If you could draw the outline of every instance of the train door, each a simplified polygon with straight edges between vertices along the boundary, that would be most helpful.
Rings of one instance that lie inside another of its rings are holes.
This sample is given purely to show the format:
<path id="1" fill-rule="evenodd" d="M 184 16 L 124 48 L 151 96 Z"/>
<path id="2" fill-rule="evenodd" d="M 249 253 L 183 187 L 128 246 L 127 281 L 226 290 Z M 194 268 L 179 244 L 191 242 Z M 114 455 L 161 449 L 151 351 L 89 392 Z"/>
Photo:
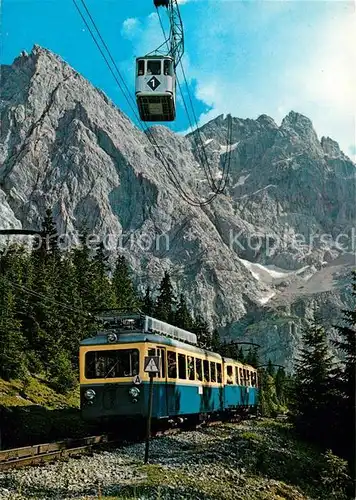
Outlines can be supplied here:
<path id="1" fill-rule="evenodd" d="M 161 370 L 160 375 L 162 382 L 162 388 L 161 395 L 162 401 L 161 406 L 163 415 L 161 416 L 168 416 L 168 398 L 167 375 L 167 370 L 166 353 L 166 349 L 163 347 L 161 347 L 157 349 L 157 354 L 161 359 Z"/>
<path id="2" fill-rule="evenodd" d="M 148 350 L 148 356 L 159 356 L 161 359 L 160 368 L 160 372 L 156 378 L 155 376 L 155 385 L 156 389 L 154 392 L 154 402 L 153 400 L 154 415 L 159 418 L 168 416 L 168 402 L 167 379 L 166 352 L 166 349 L 163 347 L 157 347 L 156 349 L 152 348 Z"/>

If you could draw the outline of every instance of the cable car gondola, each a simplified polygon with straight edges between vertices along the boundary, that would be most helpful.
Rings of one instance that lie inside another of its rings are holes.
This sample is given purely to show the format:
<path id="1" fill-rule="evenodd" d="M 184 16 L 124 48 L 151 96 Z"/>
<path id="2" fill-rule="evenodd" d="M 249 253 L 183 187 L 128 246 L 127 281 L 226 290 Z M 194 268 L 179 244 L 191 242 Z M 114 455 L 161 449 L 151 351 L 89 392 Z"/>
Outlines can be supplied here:
<path id="1" fill-rule="evenodd" d="M 151 55 L 152 53 L 136 59 L 136 86 L 135 91 L 137 104 L 141 120 L 155 122 L 166 122 L 175 120 L 176 112 L 176 75 L 175 70 L 182 57 L 184 50 L 184 43 L 183 26 L 178 7 L 177 0 L 154 0 L 155 7 L 166 7 L 168 13 L 170 24 L 170 33 L 169 38 L 161 45 L 167 45 L 168 51 L 165 55 Z M 161 46 L 154 52 L 157 53 Z"/>
<path id="2" fill-rule="evenodd" d="M 147 56 L 136 59 L 136 98 L 140 116 L 143 121 L 175 121 L 175 92 L 176 82 L 173 57 L 168 56 Z"/>

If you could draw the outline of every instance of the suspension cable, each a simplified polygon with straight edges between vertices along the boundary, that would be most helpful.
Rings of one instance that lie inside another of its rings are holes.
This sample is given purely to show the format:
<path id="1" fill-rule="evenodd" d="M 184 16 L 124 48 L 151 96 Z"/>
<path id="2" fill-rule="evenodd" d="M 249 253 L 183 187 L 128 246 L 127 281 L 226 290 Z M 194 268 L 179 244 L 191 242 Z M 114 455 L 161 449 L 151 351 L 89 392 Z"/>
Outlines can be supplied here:
<path id="1" fill-rule="evenodd" d="M 200 134 L 201 133 L 197 133 L 198 137 L 202 145 L 202 150 L 204 154 L 206 163 L 204 165 L 204 158 L 202 158 L 197 141 L 195 133 L 194 135 L 194 140 L 197 148 L 197 152 L 200 158 L 209 185 L 213 191 L 216 191 L 217 189 L 215 182 L 206 153 Z M 178 76 L 176 74 L 176 77 L 181 96 L 183 103 L 188 119 L 190 127 L 192 130 L 194 129 L 190 115 Z M 179 62 L 181 67 L 187 90 L 192 110 L 193 110 L 193 115 L 195 119 L 196 129 L 198 132 L 198 124 L 193 105 L 188 85 L 183 66 L 181 59 Z M 169 51 L 169 46 L 168 41 L 160 14 L 158 7 L 156 9 L 160 25 L 165 41 L 164 43 L 167 45 L 167 50 Z"/>
<path id="2" fill-rule="evenodd" d="M 137 116 L 136 109 L 129 104 L 131 109 L 138 120 L 139 126 L 145 133 L 150 143 L 155 147 L 161 157 L 159 159 L 162 164 L 166 172 L 169 179 L 185 201 L 192 206 L 204 206 L 212 202 L 219 193 L 215 193 L 210 197 L 203 201 L 195 200 L 186 192 L 182 188 L 174 172 L 170 169 L 169 164 L 163 155 L 152 133 L 152 130 L 142 125 L 141 121 Z M 108 54 L 130 97 L 128 98 L 110 65 L 108 60 L 96 39 L 92 30 L 78 6 L 76 0 L 73 0 L 74 4 L 94 41 L 116 81 L 126 100 L 133 99 L 125 82 L 112 56 L 108 47 L 105 42 L 86 5 L 84 0 L 80 0 L 89 16 Z"/>

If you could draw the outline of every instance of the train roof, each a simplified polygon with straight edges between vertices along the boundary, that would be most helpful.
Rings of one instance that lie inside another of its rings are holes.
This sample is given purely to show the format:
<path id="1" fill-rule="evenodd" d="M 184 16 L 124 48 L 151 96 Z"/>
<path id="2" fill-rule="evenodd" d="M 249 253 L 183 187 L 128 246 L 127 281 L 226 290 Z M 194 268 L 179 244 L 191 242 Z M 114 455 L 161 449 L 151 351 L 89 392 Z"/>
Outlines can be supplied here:
<path id="1" fill-rule="evenodd" d="M 208 355 L 217 359 L 221 360 L 222 356 L 216 353 L 202 349 L 193 345 L 173 339 L 173 338 L 155 334 L 143 333 L 120 333 L 115 344 L 120 344 L 149 342 L 174 347 L 194 353 L 198 353 L 204 356 Z M 103 333 L 104 334 L 82 340 L 80 344 L 82 346 L 108 345 L 112 345 L 114 344 L 107 341 L 107 332 Z"/>

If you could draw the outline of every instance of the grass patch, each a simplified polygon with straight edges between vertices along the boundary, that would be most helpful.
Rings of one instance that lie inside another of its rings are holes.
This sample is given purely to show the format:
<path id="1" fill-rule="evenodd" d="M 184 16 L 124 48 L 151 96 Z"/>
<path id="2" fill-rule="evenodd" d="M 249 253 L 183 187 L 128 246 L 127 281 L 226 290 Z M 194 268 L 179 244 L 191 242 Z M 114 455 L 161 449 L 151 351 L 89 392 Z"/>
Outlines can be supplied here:
<path id="1" fill-rule="evenodd" d="M 68 438 L 77 438 L 88 435 L 90 427 L 81 420 L 79 406 L 79 387 L 65 395 L 60 394 L 51 388 L 42 376 L 35 376 L 23 381 L 17 380 L 5 381 L 0 378 L 0 408 L 2 432 L 2 447 L 8 448 L 41 443 Z"/>

